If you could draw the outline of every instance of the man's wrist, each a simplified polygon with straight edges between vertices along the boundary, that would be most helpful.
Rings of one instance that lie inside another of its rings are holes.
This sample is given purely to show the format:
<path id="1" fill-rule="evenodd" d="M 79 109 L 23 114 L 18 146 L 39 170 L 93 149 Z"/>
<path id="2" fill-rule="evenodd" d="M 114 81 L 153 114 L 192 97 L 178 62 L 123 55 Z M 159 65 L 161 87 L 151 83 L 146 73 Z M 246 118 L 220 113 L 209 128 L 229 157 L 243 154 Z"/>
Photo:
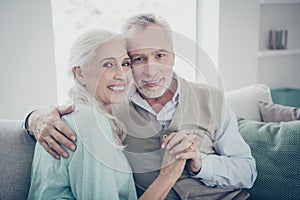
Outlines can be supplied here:
<path id="1" fill-rule="evenodd" d="M 201 169 L 201 168 L 198 170 L 191 170 L 189 167 L 189 172 L 192 176 L 196 176 L 200 173 Z"/>
<path id="2" fill-rule="evenodd" d="M 201 165 L 200 168 L 197 169 L 190 166 L 192 164 L 190 162 L 192 161 L 190 160 L 189 159 L 187 164 L 189 173 L 193 176 L 195 176 L 199 174 L 202 168 Z"/>
<path id="3" fill-rule="evenodd" d="M 29 122 L 31 115 L 34 111 L 34 110 L 30 112 L 26 115 L 24 123 L 24 128 L 23 126 L 24 129 L 29 135 L 34 136 L 34 132 L 30 130 L 29 123 Z"/>

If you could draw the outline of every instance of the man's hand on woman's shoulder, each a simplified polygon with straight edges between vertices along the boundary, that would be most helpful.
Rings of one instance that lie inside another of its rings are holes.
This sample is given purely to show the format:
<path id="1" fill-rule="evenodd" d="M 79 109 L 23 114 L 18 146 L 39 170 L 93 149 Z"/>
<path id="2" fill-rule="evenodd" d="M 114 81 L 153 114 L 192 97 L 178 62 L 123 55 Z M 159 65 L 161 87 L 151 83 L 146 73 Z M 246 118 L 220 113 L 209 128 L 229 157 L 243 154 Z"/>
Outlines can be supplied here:
<path id="1" fill-rule="evenodd" d="M 28 129 L 33 132 L 36 139 L 44 148 L 45 150 L 55 158 L 58 159 L 62 156 L 66 158 L 68 157 L 68 152 L 63 149 L 62 145 L 75 152 L 76 146 L 73 141 L 76 141 L 76 134 L 61 120 L 61 116 L 70 113 L 74 111 L 75 107 L 73 104 L 68 106 L 57 106 L 52 108 L 44 109 L 38 109 L 34 111 L 29 115 L 28 120 Z"/>

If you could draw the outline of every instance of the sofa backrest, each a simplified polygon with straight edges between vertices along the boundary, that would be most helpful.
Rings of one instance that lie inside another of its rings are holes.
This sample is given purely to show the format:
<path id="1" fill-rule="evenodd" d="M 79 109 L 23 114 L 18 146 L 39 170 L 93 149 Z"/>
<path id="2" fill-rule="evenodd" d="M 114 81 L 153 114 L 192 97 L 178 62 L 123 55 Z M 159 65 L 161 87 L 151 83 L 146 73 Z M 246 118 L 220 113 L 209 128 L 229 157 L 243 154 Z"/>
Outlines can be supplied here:
<path id="1" fill-rule="evenodd" d="M 249 120 L 262 121 L 262 120 L 259 109 L 259 102 L 262 101 L 268 103 L 273 103 L 272 100 L 270 89 L 267 85 L 261 84 L 254 84 L 249 86 L 231 91 L 225 93 L 227 101 L 233 110 L 236 116 L 236 117 L 245 119 Z"/>
<path id="2" fill-rule="evenodd" d="M 35 146 L 35 140 L 25 132 L 22 128 L 22 121 L 4 120 L 0 120 L 0 181 L 0 200 L 16 199 L 26 199 L 28 192 L 30 184 L 31 165 Z"/>

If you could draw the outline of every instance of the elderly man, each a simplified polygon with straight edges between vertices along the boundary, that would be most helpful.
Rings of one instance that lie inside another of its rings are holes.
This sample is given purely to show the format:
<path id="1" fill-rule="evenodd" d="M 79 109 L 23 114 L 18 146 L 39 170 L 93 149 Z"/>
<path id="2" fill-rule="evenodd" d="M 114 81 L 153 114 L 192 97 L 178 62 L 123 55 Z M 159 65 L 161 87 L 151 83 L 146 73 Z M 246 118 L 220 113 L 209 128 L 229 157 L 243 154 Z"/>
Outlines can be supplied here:
<path id="1" fill-rule="evenodd" d="M 127 146 L 125 152 L 133 170 L 138 195 L 141 195 L 157 176 L 161 165 L 161 149 L 167 148 L 175 156 L 189 159 L 183 173 L 168 195 L 167 199 L 244 199 L 249 196 L 241 188 L 251 188 L 257 176 L 255 161 L 248 146 L 239 133 L 235 116 L 226 103 L 222 92 L 212 87 L 201 84 L 191 83 L 181 78 L 173 72 L 175 58 L 170 27 L 166 21 L 149 14 L 142 14 L 131 17 L 124 26 L 129 55 L 132 61 L 132 71 L 135 84 L 126 102 L 111 109 L 113 113 L 127 128 L 127 136 L 124 142 Z M 60 120 L 60 116 L 72 111 L 72 107 L 57 107 L 52 109 L 38 110 L 31 113 L 26 122 L 28 130 L 34 133 L 37 139 L 51 155 L 57 158 L 60 154 L 66 158 L 66 151 L 58 144 L 61 143 L 74 151 L 76 147 L 69 139 L 77 136 L 65 125 Z M 168 135 L 166 142 L 162 143 L 162 135 Z"/>

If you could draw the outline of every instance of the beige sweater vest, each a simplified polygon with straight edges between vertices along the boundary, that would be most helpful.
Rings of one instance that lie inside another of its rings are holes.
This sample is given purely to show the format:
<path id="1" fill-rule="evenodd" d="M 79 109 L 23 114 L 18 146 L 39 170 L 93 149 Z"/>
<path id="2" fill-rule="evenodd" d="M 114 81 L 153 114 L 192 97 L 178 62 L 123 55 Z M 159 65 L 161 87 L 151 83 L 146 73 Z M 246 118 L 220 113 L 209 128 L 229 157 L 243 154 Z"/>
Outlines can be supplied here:
<path id="1" fill-rule="evenodd" d="M 113 108 L 113 114 L 124 123 L 127 130 L 127 136 L 125 140 L 126 147 L 125 152 L 133 170 L 136 185 L 138 190 L 145 190 L 155 179 L 158 176 L 161 165 L 163 154 L 161 147 L 162 136 L 165 134 L 169 135 L 170 133 L 186 129 L 192 130 L 199 136 L 200 146 L 200 152 L 207 154 L 214 154 L 215 152 L 213 145 L 213 136 L 219 128 L 222 120 L 224 110 L 223 101 L 223 93 L 216 89 L 203 84 L 191 83 L 181 79 L 181 84 L 179 102 L 169 127 L 163 130 L 161 126 L 156 119 L 156 117 L 142 108 L 130 102 L 125 103 L 117 108 Z M 240 192 L 232 189 L 213 188 L 205 186 L 200 180 L 190 177 L 187 167 L 180 178 L 174 186 L 168 197 L 171 199 L 181 198 L 180 199 L 210 199 L 232 199 Z"/>

